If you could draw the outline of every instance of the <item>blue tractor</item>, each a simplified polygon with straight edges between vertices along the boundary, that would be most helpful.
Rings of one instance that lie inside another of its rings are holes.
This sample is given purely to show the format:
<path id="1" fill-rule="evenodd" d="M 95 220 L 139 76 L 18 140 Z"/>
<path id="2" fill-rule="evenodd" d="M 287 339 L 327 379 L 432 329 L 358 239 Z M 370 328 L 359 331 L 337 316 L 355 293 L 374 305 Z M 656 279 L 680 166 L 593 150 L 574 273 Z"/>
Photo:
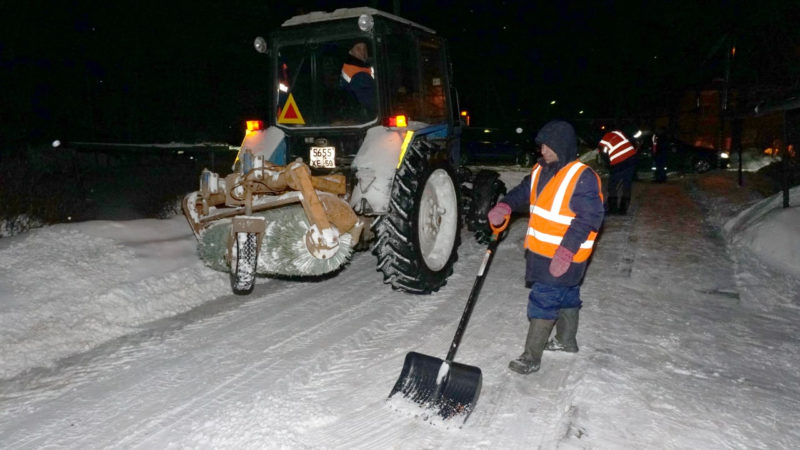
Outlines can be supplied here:
<path id="1" fill-rule="evenodd" d="M 377 268 L 391 287 L 413 293 L 431 293 L 443 286 L 452 272 L 460 242 L 460 230 L 466 216 L 476 230 L 495 197 L 471 183 L 477 179 L 498 191 L 497 174 L 474 177 L 459 169 L 461 125 L 445 40 L 429 28 L 373 8 L 353 8 L 293 16 L 265 38 L 256 38 L 255 49 L 269 59 L 271 85 L 269 106 L 262 121 L 251 121 L 231 174 L 225 177 L 205 170 L 201 176 L 200 189 L 184 198 L 184 212 L 200 242 L 200 255 L 210 266 L 230 272 L 234 293 L 250 293 L 257 274 L 296 277 L 317 276 L 341 269 L 355 250 L 369 248 L 377 258 Z M 462 200 L 462 193 L 481 192 L 481 205 Z"/>

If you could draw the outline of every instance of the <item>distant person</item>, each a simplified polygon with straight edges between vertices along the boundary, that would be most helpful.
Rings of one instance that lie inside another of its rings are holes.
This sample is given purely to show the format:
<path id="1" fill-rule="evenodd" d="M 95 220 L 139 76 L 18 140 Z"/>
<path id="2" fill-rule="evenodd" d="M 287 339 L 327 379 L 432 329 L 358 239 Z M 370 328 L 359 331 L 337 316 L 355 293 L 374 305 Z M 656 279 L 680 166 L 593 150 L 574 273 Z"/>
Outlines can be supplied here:
<path id="1" fill-rule="evenodd" d="M 366 62 L 369 56 L 366 42 L 358 42 L 351 47 L 341 70 L 341 77 L 342 83 L 351 94 L 358 100 L 359 104 L 363 107 L 370 118 L 376 116 L 375 99 L 375 82 L 372 67 Z"/>
<path id="2" fill-rule="evenodd" d="M 565 121 L 550 121 L 538 133 L 534 141 L 541 146 L 541 156 L 528 175 L 488 212 L 488 220 L 497 227 L 513 211 L 530 211 L 528 227 L 524 244 L 526 256 L 525 281 L 532 286 L 528 295 L 527 312 L 529 327 L 523 353 L 509 364 L 510 369 L 521 374 L 527 374 L 539 370 L 544 349 L 571 352 L 578 352 L 576 337 L 578 322 L 578 313 L 581 306 L 580 288 L 596 237 L 604 217 L 604 209 L 600 178 L 590 167 L 577 160 L 577 140 L 573 127 Z M 557 322 L 555 338 L 548 342 L 552 329 Z"/>
<path id="3" fill-rule="evenodd" d="M 655 170 L 653 181 L 658 183 L 667 182 L 667 156 L 668 146 L 663 134 L 663 132 L 658 132 L 653 134 L 652 139 L 652 154 Z"/>
<path id="4" fill-rule="evenodd" d="M 616 214 L 625 215 L 628 210 L 632 193 L 632 184 L 636 169 L 636 149 L 632 142 L 618 129 L 607 133 L 600 139 L 599 146 L 609 167 L 608 196 L 606 210 L 608 214 Z"/>

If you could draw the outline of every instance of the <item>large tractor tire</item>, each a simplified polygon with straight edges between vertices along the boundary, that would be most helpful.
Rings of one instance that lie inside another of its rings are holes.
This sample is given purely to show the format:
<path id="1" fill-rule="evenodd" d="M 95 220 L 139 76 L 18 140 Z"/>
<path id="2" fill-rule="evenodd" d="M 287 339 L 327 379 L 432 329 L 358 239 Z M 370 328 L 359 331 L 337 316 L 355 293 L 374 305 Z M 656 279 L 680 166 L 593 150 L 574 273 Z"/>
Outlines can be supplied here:
<path id="1" fill-rule="evenodd" d="M 258 234 L 239 232 L 233 238 L 232 251 L 230 269 L 230 279 L 233 292 L 238 295 L 245 295 L 251 293 L 255 284 L 258 253 Z"/>
<path id="2" fill-rule="evenodd" d="M 496 204 L 500 197 L 506 193 L 506 188 L 505 183 L 501 180 L 497 172 L 490 170 L 481 170 L 474 177 L 472 182 L 471 197 L 469 204 L 469 209 L 466 213 L 465 218 L 467 229 L 474 232 L 477 241 L 483 244 L 488 244 L 492 234 L 488 222 L 487 214 L 492 207 Z"/>
<path id="3" fill-rule="evenodd" d="M 433 149 L 431 144 L 424 141 L 418 141 L 409 147 L 402 163 L 395 175 L 392 190 L 389 212 L 376 220 L 372 228 L 376 238 L 372 250 L 378 260 L 378 270 L 383 272 L 384 282 L 396 289 L 411 293 L 426 294 L 436 291 L 443 286 L 452 273 L 460 240 L 461 217 L 460 210 L 460 197 L 452 168 L 446 163 L 432 160 Z"/>

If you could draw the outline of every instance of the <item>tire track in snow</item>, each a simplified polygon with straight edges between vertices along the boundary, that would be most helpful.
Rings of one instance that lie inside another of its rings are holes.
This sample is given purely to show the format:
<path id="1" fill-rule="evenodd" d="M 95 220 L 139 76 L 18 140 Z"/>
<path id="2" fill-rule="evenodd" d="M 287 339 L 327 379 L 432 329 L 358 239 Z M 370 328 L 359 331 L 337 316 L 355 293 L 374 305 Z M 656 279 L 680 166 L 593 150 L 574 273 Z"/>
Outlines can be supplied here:
<path id="1" fill-rule="evenodd" d="M 370 311 L 373 302 L 371 298 L 358 295 L 366 290 L 362 284 L 375 282 L 371 280 L 355 280 L 345 285 L 349 288 L 344 292 L 339 289 L 335 294 L 335 298 L 316 300 L 290 305 L 278 314 L 267 319 L 258 321 L 258 326 L 268 329 L 272 327 L 276 330 L 259 339 L 258 342 L 277 341 L 256 352 L 264 355 L 264 360 L 250 365 L 224 382 L 194 398 L 177 410 L 171 412 L 160 420 L 159 428 L 164 427 L 167 422 L 174 424 L 180 421 L 190 421 L 195 413 L 188 411 L 199 405 L 211 404 L 215 398 L 227 398 L 239 391 L 247 391 L 244 386 L 259 385 L 257 379 L 269 379 L 272 386 L 281 386 L 280 391 L 289 392 L 292 380 L 297 378 L 298 365 L 297 359 L 291 357 L 291 353 L 302 352 L 316 345 L 322 348 L 314 353 L 325 352 L 326 342 L 329 338 L 327 330 L 339 330 L 343 321 L 356 322 Z M 327 297 L 326 282 L 318 284 L 292 286 L 291 298 L 296 300 L 302 293 L 305 298 Z M 342 300 L 362 298 L 342 310 Z M 142 442 L 132 436 L 131 442 Z M 291 327 L 286 326 L 287 321 L 293 322 Z M 317 320 L 322 316 L 327 318 L 323 320 Z M 159 433 L 155 433 L 152 437 L 158 437 Z M 268 388 L 263 392 L 271 392 Z"/>
<path id="2" fill-rule="evenodd" d="M 123 365 L 136 361 L 141 357 L 141 345 L 153 341 L 169 341 L 182 331 L 205 326 L 205 322 L 210 321 L 224 322 L 232 315 L 242 311 L 263 309 L 264 305 L 254 297 L 244 297 L 228 295 L 211 302 L 206 303 L 182 314 L 158 320 L 141 326 L 144 330 L 115 339 L 84 353 L 73 355 L 62 360 L 53 368 L 43 368 L 30 370 L 20 376 L 3 382 L 2 388 L 3 398 L 23 398 L 28 401 L 36 401 L 46 397 L 52 397 L 58 394 L 57 386 L 59 382 L 73 386 L 96 376 L 103 376 Z M 293 315 L 308 316 L 290 308 L 291 304 L 296 302 L 295 298 L 286 294 L 297 288 L 292 283 L 278 280 L 269 280 L 267 286 L 261 285 L 259 290 L 270 289 L 274 292 L 266 298 L 271 308 L 279 311 L 280 320 L 289 320 Z M 309 310 L 320 307 L 320 304 L 310 305 L 298 304 L 294 307 Z M 324 305 L 331 311 L 337 310 L 335 304 Z M 111 354 L 115 358 L 105 358 Z M 275 334 L 281 332 L 279 327 Z"/>
<path id="3" fill-rule="evenodd" d="M 624 216 L 606 216 L 591 262 L 587 270 L 587 277 L 606 278 L 630 278 L 635 258 L 636 240 L 632 233 L 635 225 L 636 214 L 639 209 L 638 197 L 634 194 L 628 214 Z"/>
<path id="4" fill-rule="evenodd" d="M 334 403 L 346 402 L 352 405 L 352 411 L 337 412 L 338 421 L 313 432 L 308 441 L 314 446 L 331 444 L 339 448 L 379 448 L 397 441 L 396 437 L 409 432 L 409 427 L 420 426 L 416 421 L 408 422 L 387 406 L 386 398 L 400 373 L 404 355 L 409 349 L 443 358 L 463 308 L 470 287 L 461 283 L 463 276 L 455 274 L 446 287 L 447 296 L 437 294 L 425 299 L 436 300 L 437 315 L 428 307 L 428 302 L 421 304 L 410 297 L 413 303 L 409 312 L 405 312 L 407 304 L 391 314 L 395 319 L 393 323 L 387 324 L 382 336 L 375 336 L 374 327 L 365 327 L 361 336 L 355 336 L 355 352 L 342 348 L 346 354 L 373 354 L 383 348 L 391 348 L 390 341 L 407 339 L 409 334 L 418 336 L 419 345 L 415 345 L 410 348 L 395 346 L 391 355 L 367 363 L 357 370 L 379 372 L 378 378 L 386 380 L 385 384 L 364 390 L 354 386 L 343 389 Z M 352 374 L 352 362 L 359 358 L 342 358 L 343 363 L 335 363 L 329 368 L 334 370 L 338 376 L 331 379 L 330 383 L 339 383 Z M 470 244 L 464 244 L 459 264 L 463 268 L 477 268 L 483 253 L 472 254 Z M 327 373 L 318 377 L 332 378 Z M 314 390 L 312 382 L 309 389 Z"/>
<path id="5" fill-rule="evenodd" d="M 100 365 L 91 367 L 86 373 L 74 372 L 70 375 L 78 375 L 78 377 L 83 377 L 84 382 L 91 382 L 91 379 L 97 376 L 107 376 L 109 372 L 122 366 L 134 363 L 142 358 L 142 352 L 140 346 L 143 342 L 141 336 L 132 340 L 139 341 L 128 347 L 123 347 L 131 350 L 115 354 L 120 349 L 118 348 L 107 351 L 113 354 L 111 358 L 102 357 Z M 198 396 L 190 402 L 192 404 L 203 401 L 204 397 L 212 396 L 218 392 L 227 392 L 225 388 L 228 384 L 234 383 L 234 378 L 210 391 Z M 346 310 L 336 315 L 330 315 L 327 320 L 316 326 L 304 331 L 304 333 L 313 332 L 316 328 L 323 327 L 330 322 L 334 322 L 341 316 L 348 314 L 350 310 Z M 283 339 L 280 343 L 271 345 L 272 350 L 277 350 L 279 347 L 288 345 L 291 348 L 300 348 L 296 345 L 291 347 L 292 342 L 297 342 L 297 336 L 292 336 Z M 281 312 L 278 316 L 287 316 L 278 318 L 279 321 L 286 319 L 297 313 L 297 308 L 288 307 Z M 147 429 L 132 430 L 131 437 L 135 438 L 136 436 L 147 433 Z M 74 388 L 76 380 L 69 376 L 65 384 Z M 283 325 L 280 327 L 276 327 L 276 331 L 267 336 L 267 340 L 273 335 L 280 334 L 283 329 Z M 359 285 L 354 285 L 349 291 L 351 297 L 360 289 Z M 312 284 L 312 289 L 303 288 L 311 293 L 315 290 L 325 289 L 323 285 L 318 287 Z M 331 302 L 327 309 L 331 312 L 340 307 Z M 253 310 L 258 303 L 262 303 L 261 309 L 263 309 L 263 302 L 250 302 L 248 306 Z M 120 400 L 124 400 L 124 397 L 129 393 L 126 391 L 119 394 Z M 230 317 L 215 318 L 217 322 L 221 320 L 228 320 Z M 161 361 L 156 361 L 154 364 L 156 371 Z M 175 339 L 175 336 L 166 336 L 167 341 Z M 132 428 L 139 428 L 141 424 L 134 424 Z M 367 303 L 371 300 L 367 298 L 361 304 Z M 233 312 L 225 315 L 230 316 L 236 313 L 235 309 Z M 179 339 L 182 333 L 176 333 Z M 292 296 L 287 303 L 293 301 Z M 148 336 L 145 340 L 151 340 Z M 291 290 L 287 288 L 284 292 Z M 206 324 L 201 324 L 201 326 L 206 326 Z M 329 312 L 324 309 L 323 312 Z M 300 316 L 304 313 L 301 311 Z M 304 309 L 301 305 L 300 309 Z M 154 340 L 158 340 L 157 336 Z M 163 383 L 167 385 L 170 383 Z"/>
<path id="6" fill-rule="evenodd" d="M 269 356 L 265 362 L 251 366 L 241 373 L 228 379 L 209 390 L 198 391 L 191 401 L 166 413 L 153 413 L 149 424 L 134 423 L 116 433 L 126 436 L 124 443 L 140 442 L 144 436 L 153 435 L 152 431 L 184 418 L 189 410 L 222 397 L 268 372 L 288 373 L 291 364 L 281 364 L 289 352 L 301 350 L 316 343 L 327 344 L 325 328 L 338 329 L 343 320 L 356 324 L 351 329 L 358 329 L 360 318 L 375 308 L 380 309 L 384 307 L 376 304 L 376 298 L 367 296 L 361 301 L 342 310 L 342 304 L 338 300 L 362 297 L 361 293 L 369 291 L 362 284 L 375 284 L 371 279 L 360 283 L 361 273 L 375 273 L 372 257 L 367 264 L 362 263 L 368 271 L 351 268 L 355 282 L 344 284 L 350 287 L 346 292 L 341 292 L 341 286 L 337 283 L 338 297 L 334 299 L 289 304 L 304 293 L 306 298 L 313 298 L 319 294 L 324 297 L 326 286 L 324 282 L 319 284 L 284 287 L 279 294 L 290 296 L 291 300 L 282 305 L 279 313 L 265 320 L 259 320 L 259 325 L 267 330 L 275 323 L 275 331 L 256 341 L 263 342 L 278 341 L 259 351 Z M 418 325 L 437 308 L 449 299 L 440 296 L 420 297 L 399 294 L 404 301 L 391 305 L 389 318 L 378 321 L 390 325 L 382 331 L 385 335 L 384 341 L 393 340 L 407 333 L 408 328 Z M 114 350 L 107 351 L 113 356 L 102 355 L 100 363 L 81 375 L 87 383 L 100 372 L 112 370 L 141 360 L 143 355 L 138 346 L 151 339 L 138 337 L 124 353 L 115 354 Z M 251 301 L 226 313 L 223 317 L 213 317 L 210 322 L 230 320 L 244 311 L 250 312 L 263 311 L 263 302 Z M 309 327 L 302 324 L 287 328 L 285 324 L 286 320 L 301 321 L 303 317 L 311 317 L 317 323 Z M 135 384 L 112 398 L 110 402 L 124 401 L 132 389 L 147 390 Z M 175 382 L 171 380 L 151 379 L 157 391 L 164 391 Z M 168 341 L 180 341 L 184 333 L 175 331 L 173 335 L 156 337 Z M 182 328 L 189 333 L 193 327 L 207 327 L 207 323 L 196 322 Z M 152 363 L 153 371 L 158 371 L 162 359 Z M 345 364 L 333 370 L 344 373 L 349 367 Z M 280 378 L 269 375 L 277 384 L 282 382 Z M 350 365 L 361 365 L 361 360 L 357 359 Z M 192 379 L 190 375 L 179 375 L 179 378 Z M 223 325 L 222 328 L 234 328 L 238 325 Z M 325 369 L 323 364 L 311 373 Z M 377 340 L 373 345 L 386 345 Z M 369 348 L 360 350 L 360 353 L 369 352 Z M 56 428 L 65 423 L 56 421 Z M 325 320 L 320 321 L 315 318 L 325 316 Z M 74 386 L 74 380 L 70 380 L 69 385 Z M 372 327 L 380 332 L 381 327 Z M 359 313 L 359 307 L 366 310 Z M 361 339 L 371 339 L 367 335 Z M 330 350 L 322 350 L 323 355 Z"/>
<path id="7" fill-rule="evenodd" d="M 444 296 L 413 296 L 397 293 L 399 300 L 390 296 L 388 305 L 368 297 L 317 325 L 270 346 L 263 351 L 272 363 L 264 363 L 249 367 L 245 374 L 236 377 L 193 403 L 208 403 L 210 399 L 225 396 L 229 391 L 245 385 L 251 385 L 253 380 L 262 377 L 269 377 L 272 385 L 281 386 L 281 397 L 303 399 L 304 403 L 309 401 L 323 403 L 327 395 L 353 392 L 353 388 L 335 387 L 340 380 L 352 377 L 354 372 L 379 366 L 389 366 L 382 360 L 368 362 L 370 355 L 378 352 L 382 348 L 388 348 L 390 342 L 407 333 L 409 328 L 419 325 L 437 309 L 449 299 Z M 353 280 L 347 292 L 337 292 L 337 299 L 351 298 L 366 290 L 361 284 L 374 282 Z M 288 354 L 301 350 L 306 350 L 315 346 L 320 347 L 309 357 L 311 364 L 299 364 Z M 184 411 L 192 405 L 185 405 L 174 420 L 187 421 Z M 396 357 L 396 353 L 387 355 L 386 360 Z M 134 435 L 132 442 L 139 442 Z M 379 399 L 388 394 L 388 387 L 387 390 Z M 162 420 L 158 426 L 165 426 Z M 358 331 L 350 333 L 353 328 Z"/>

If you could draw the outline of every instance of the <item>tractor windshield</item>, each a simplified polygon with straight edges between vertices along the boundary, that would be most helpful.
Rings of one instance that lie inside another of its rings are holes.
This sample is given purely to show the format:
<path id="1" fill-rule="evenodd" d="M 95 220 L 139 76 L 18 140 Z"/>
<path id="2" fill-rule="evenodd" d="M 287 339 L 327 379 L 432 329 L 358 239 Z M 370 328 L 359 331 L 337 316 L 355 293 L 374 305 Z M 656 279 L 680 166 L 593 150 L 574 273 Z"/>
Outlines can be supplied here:
<path id="1" fill-rule="evenodd" d="M 377 100 L 373 54 L 374 50 L 371 42 L 363 39 L 343 39 L 311 44 L 288 45 L 278 48 L 277 83 L 277 123 L 283 126 L 306 127 L 351 126 L 369 123 L 377 118 Z"/>

